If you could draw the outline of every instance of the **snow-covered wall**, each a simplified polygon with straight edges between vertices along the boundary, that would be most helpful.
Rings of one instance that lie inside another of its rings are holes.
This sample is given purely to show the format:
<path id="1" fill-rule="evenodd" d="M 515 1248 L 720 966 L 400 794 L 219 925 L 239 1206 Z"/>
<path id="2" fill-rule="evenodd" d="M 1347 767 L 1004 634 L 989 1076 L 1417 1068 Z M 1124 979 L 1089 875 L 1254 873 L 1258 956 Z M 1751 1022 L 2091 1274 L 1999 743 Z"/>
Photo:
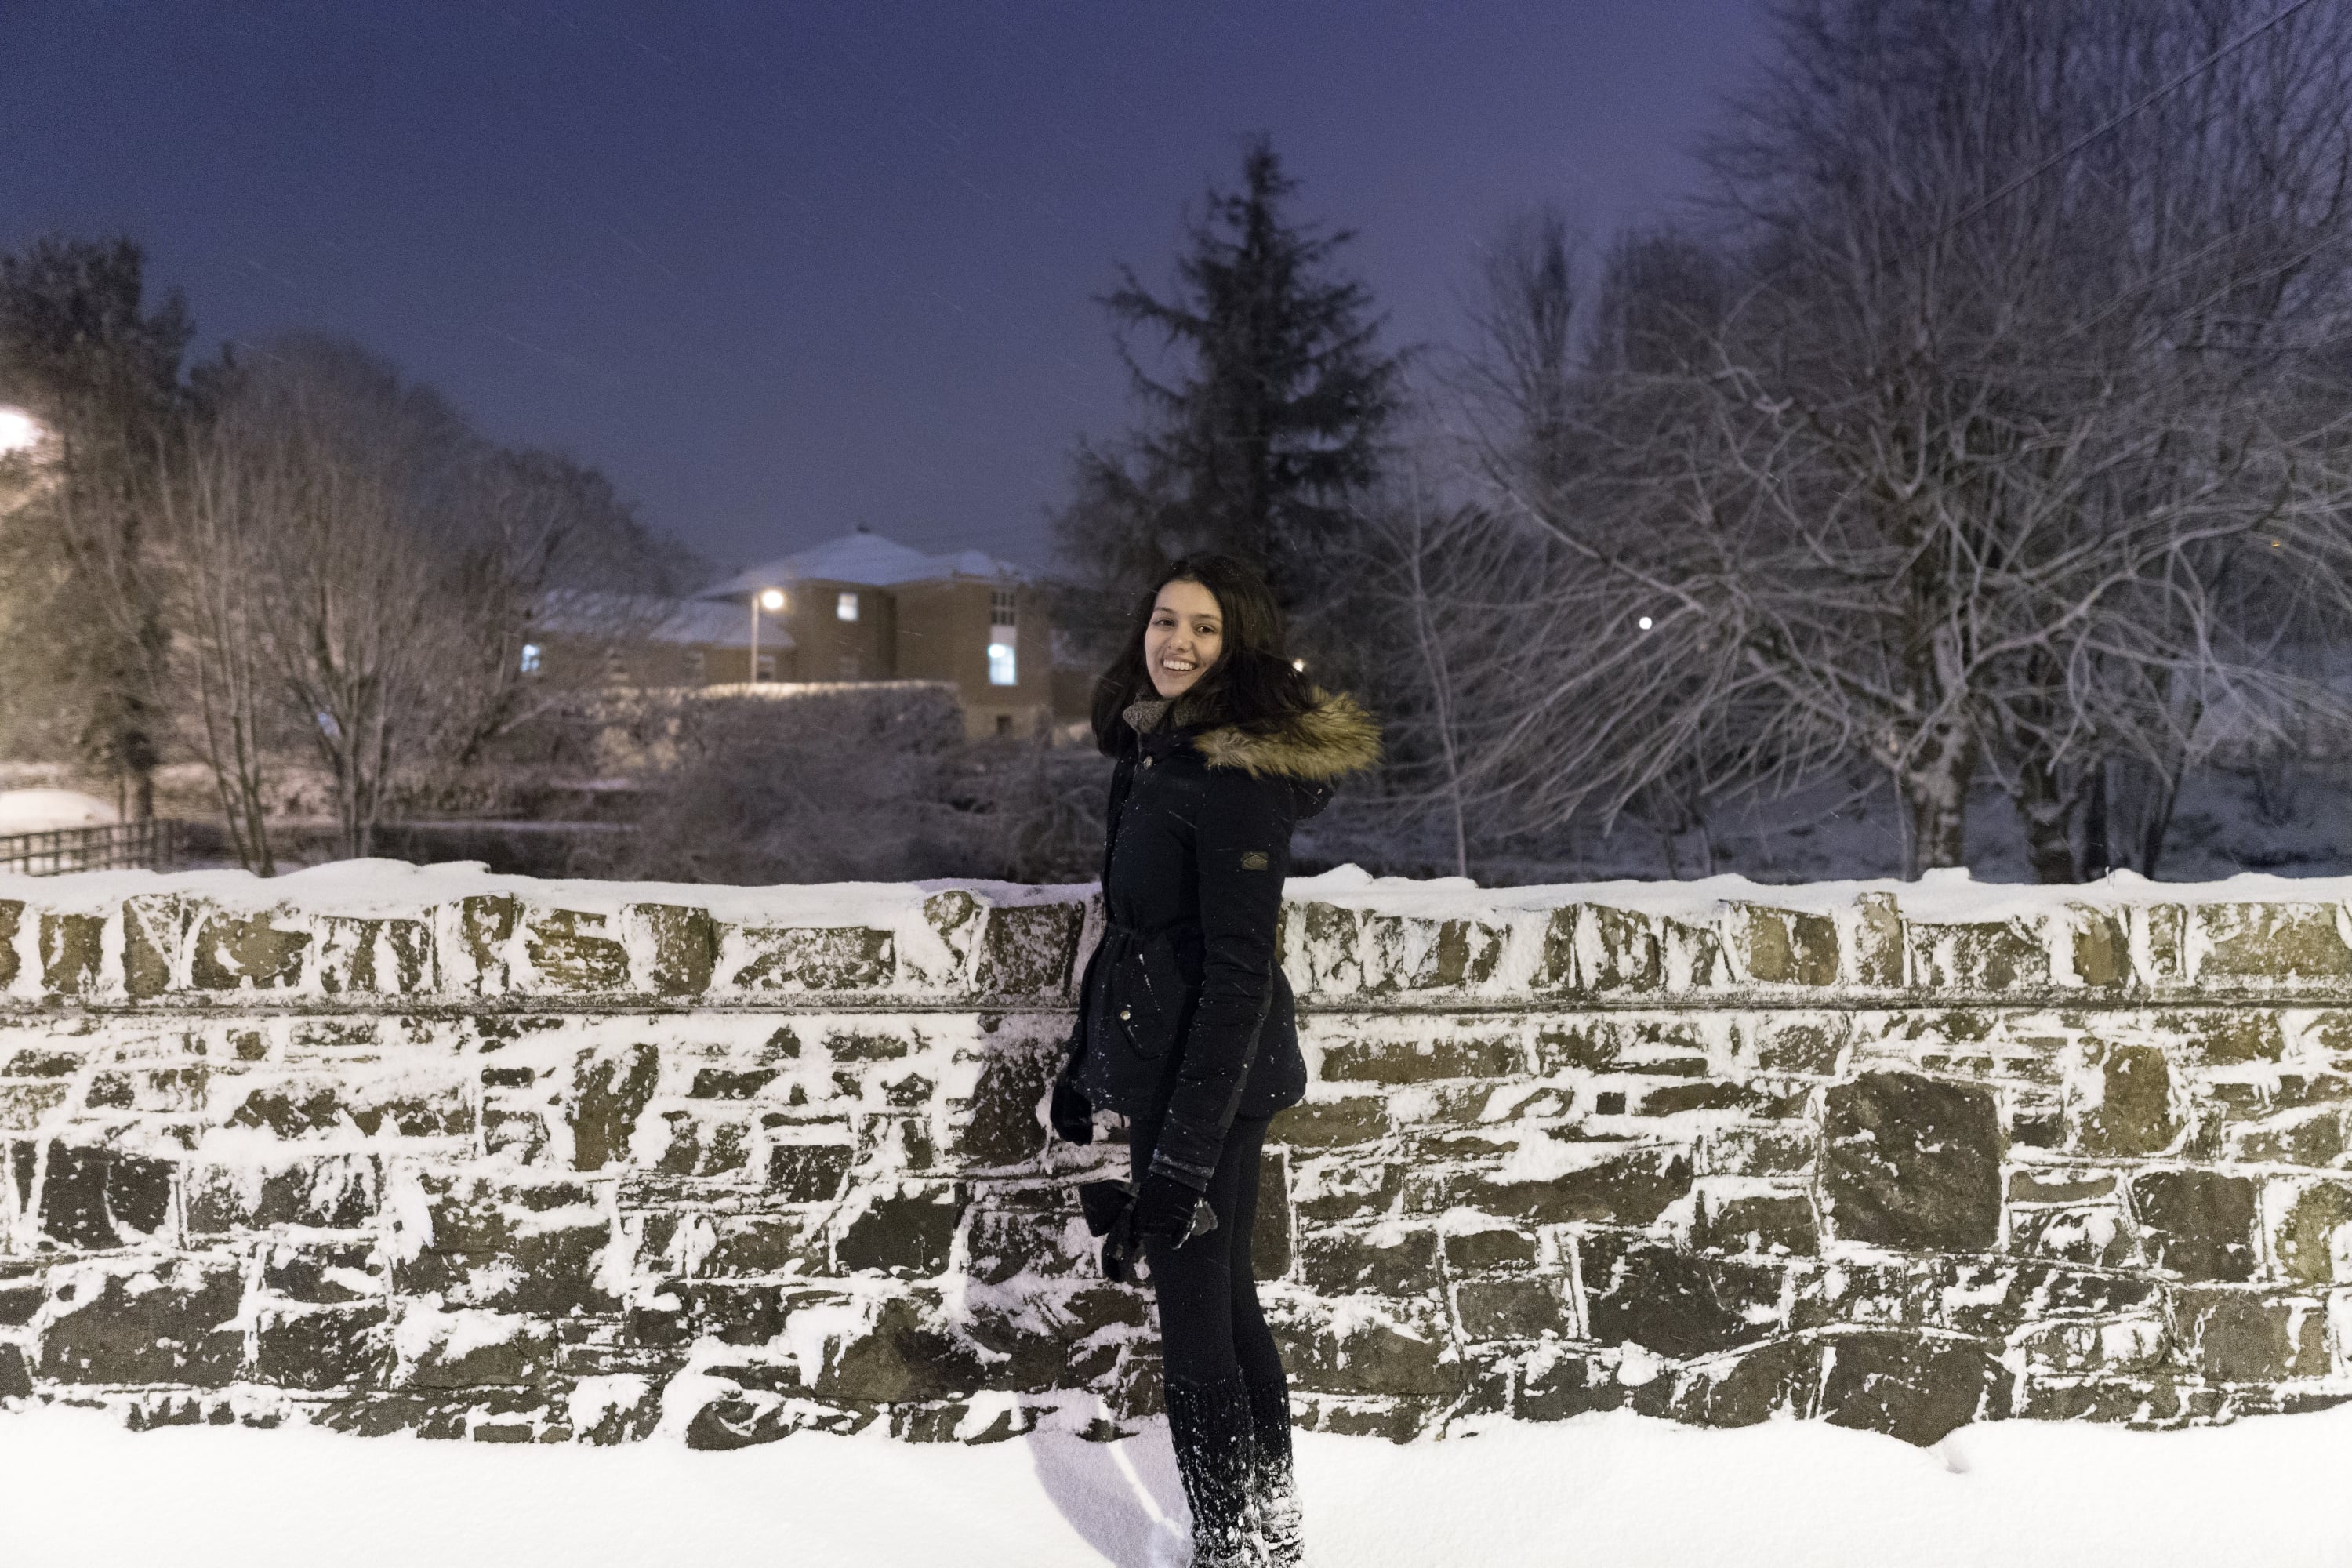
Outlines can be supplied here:
<path id="1" fill-rule="evenodd" d="M 1099 914 L 1087 889 L 949 884 L 759 889 L 534 881 L 375 861 L 261 881 L 226 873 L 0 879 L 0 1399 L 106 1404 L 139 1421 L 290 1421 L 504 1441 L 626 1441 L 660 1428 L 708 1447 L 879 1422 L 908 1438 L 990 1440 L 1046 1423 L 1110 1436 L 1153 1408 L 1147 1298 L 1098 1279 L 1072 1185 L 1123 1165 L 1118 1147 L 1048 1145 L 1039 1110 Z M 2093 889 L 1712 881 L 1510 889 L 1371 879 L 1350 869 L 1290 884 L 1284 935 L 1315 1087 L 1274 1129 L 1256 1251 L 1307 1422 L 1403 1437 L 1498 1409 L 1538 1421 L 1618 1405 L 1718 1425 L 1792 1413 L 1930 1441 L 1961 1421 L 2013 1415 L 2172 1424 L 2312 1407 L 2352 1394 L 2352 884 L 2249 877 L 2197 888 L 2116 879 Z"/>

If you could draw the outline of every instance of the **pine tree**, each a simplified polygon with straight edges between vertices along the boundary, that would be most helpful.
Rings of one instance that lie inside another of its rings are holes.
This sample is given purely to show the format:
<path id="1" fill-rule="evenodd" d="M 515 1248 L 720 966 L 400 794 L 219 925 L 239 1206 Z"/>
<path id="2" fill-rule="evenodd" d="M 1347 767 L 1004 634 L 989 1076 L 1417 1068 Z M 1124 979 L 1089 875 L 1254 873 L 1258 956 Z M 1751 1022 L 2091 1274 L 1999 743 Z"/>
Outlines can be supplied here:
<path id="1" fill-rule="evenodd" d="M 1122 287 L 1103 300 L 1120 330 L 1120 351 L 1150 424 L 1109 449 L 1081 445 L 1076 455 L 1076 498 L 1055 520 L 1062 551 L 1118 612 L 1165 562 L 1191 551 L 1216 549 L 1259 563 L 1286 604 L 1306 600 L 1357 529 L 1351 504 L 1378 479 L 1384 431 L 1397 405 L 1400 359 L 1378 351 L 1370 290 L 1332 266 L 1351 231 L 1321 232 L 1287 216 L 1297 184 L 1262 136 L 1246 148 L 1240 190 L 1212 193 L 1178 265 L 1179 288 L 1164 300 L 1122 267 Z M 1130 332 L 1152 332 L 1178 365 L 1165 380 L 1145 367 L 1129 341 Z"/>

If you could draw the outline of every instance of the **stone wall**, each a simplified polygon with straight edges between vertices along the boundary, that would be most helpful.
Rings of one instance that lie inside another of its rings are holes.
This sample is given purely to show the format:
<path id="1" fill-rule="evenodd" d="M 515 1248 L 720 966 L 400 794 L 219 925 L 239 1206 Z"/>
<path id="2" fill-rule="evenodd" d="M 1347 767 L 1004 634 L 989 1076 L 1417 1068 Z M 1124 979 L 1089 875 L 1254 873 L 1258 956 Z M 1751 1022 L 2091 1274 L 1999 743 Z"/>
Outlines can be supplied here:
<path id="1" fill-rule="evenodd" d="M 757 890 L 532 881 L 376 862 L 260 882 L 224 873 L 0 879 L 0 1400 L 105 1405 L 136 1422 L 293 1422 L 495 1441 L 629 1441 L 660 1429 L 708 1447 L 878 1423 L 908 1439 L 997 1439 L 1045 1424 L 1109 1436 L 1153 1411 L 1156 1382 L 1147 1297 L 1097 1278 L 1072 1184 L 1121 1167 L 1118 1147 L 1047 1145 L 1039 1109 L 1099 915 L 1085 889 L 937 885 Z M 1347 872 L 1292 884 L 1283 935 L 1315 1087 L 1275 1128 L 1255 1249 L 1306 1423 L 1402 1437 L 1491 1412 L 1545 1421 L 1616 1405 L 1723 1426 L 1790 1413 L 1929 1441 L 1963 1421 L 2015 1415 L 2172 1425 L 2315 1407 L 2352 1395 L 2352 940 L 2344 884 L 2260 879 L 2177 888 L 2118 879 L 2094 889 L 1708 883 L 1484 890 Z"/>

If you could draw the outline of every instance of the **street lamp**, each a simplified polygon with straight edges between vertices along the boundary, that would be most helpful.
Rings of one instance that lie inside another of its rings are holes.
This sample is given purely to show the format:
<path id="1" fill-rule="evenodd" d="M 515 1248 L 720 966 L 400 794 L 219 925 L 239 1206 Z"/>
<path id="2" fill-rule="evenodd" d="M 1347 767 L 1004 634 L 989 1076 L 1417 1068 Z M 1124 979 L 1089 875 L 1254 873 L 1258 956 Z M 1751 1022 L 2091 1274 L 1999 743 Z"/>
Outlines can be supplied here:
<path id="1" fill-rule="evenodd" d="M 747 685 L 760 681 L 759 649 L 760 611 L 764 608 L 772 612 L 782 611 L 786 603 L 785 594 L 780 588 L 769 587 L 756 593 L 751 601 L 750 650 L 750 662 Z"/>

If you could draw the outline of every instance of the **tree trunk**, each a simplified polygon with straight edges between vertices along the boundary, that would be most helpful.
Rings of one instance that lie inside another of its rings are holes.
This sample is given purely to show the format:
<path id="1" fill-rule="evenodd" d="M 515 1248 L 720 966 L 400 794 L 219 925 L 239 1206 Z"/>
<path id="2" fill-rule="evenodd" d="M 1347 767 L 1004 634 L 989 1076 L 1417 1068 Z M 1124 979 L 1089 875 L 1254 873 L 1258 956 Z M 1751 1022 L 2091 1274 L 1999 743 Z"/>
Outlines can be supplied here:
<path id="1" fill-rule="evenodd" d="M 2114 868 L 2109 830 L 2107 762 L 2103 756 L 2092 763 L 2086 785 L 2084 842 L 2081 874 L 2085 881 L 2103 879 Z"/>
<path id="2" fill-rule="evenodd" d="M 1905 879 L 1915 879 L 1927 869 L 1964 865 L 1967 798 L 1977 754 L 1971 739 L 1956 723 L 1939 723 L 1896 778 L 1906 814 Z"/>
<path id="3" fill-rule="evenodd" d="M 2071 805 L 2065 798 L 2054 766 L 2039 757 L 2028 759 L 2017 771 L 2017 784 L 2011 799 L 2026 835 L 2030 859 L 2037 882 L 2047 885 L 2070 884 L 2081 879 L 2070 833 Z"/>

